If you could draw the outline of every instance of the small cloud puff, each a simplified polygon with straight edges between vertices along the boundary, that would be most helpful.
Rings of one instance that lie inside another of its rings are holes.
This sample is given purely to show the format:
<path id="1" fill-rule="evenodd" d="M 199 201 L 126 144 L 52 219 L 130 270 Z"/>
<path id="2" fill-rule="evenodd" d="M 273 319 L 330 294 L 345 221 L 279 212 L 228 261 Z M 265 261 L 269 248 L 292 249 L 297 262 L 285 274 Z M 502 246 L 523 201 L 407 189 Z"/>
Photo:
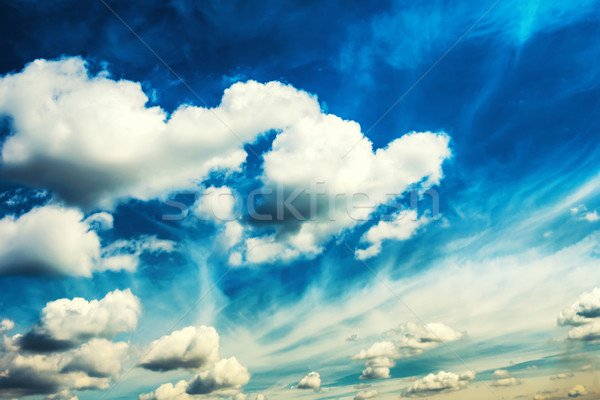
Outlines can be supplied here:
<path id="1" fill-rule="evenodd" d="M 380 221 L 366 232 L 359 241 L 363 244 L 368 244 L 367 249 L 356 249 L 355 253 L 355 257 L 360 260 L 364 260 L 375 256 L 379 254 L 381 250 L 383 241 L 390 240 L 402 241 L 407 240 L 414 236 L 420 228 L 428 224 L 432 220 L 425 216 L 418 217 L 416 210 L 404 210 L 395 214 L 393 220 L 389 221 Z"/>
<path id="2" fill-rule="evenodd" d="M 319 373 L 313 371 L 308 374 L 301 379 L 298 384 L 298 388 L 301 389 L 312 389 L 316 391 L 320 390 L 321 384 L 321 378 Z"/>
<path id="3" fill-rule="evenodd" d="M 522 382 L 512 376 L 510 372 L 506 370 L 496 370 L 493 374 L 493 381 L 491 382 L 491 386 L 499 387 L 503 387 L 514 386 L 518 385 Z"/>
<path id="4" fill-rule="evenodd" d="M 379 394 L 377 390 L 371 389 L 372 390 L 367 390 L 361 391 L 356 394 L 354 398 L 354 400 L 363 400 L 370 399 L 375 397 Z"/>
<path id="5" fill-rule="evenodd" d="M 540 393 L 533 395 L 533 400 L 550 400 L 550 398 L 551 398 L 549 394 Z"/>
<path id="6" fill-rule="evenodd" d="M 469 371 L 460 375 L 450 372 L 441 371 L 437 374 L 430 374 L 421 379 L 418 380 L 408 387 L 405 393 L 405 396 L 410 397 L 416 396 L 418 397 L 431 395 L 442 392 L 455 391 L 465 389 L 476 376 L 475 372 Z"/>

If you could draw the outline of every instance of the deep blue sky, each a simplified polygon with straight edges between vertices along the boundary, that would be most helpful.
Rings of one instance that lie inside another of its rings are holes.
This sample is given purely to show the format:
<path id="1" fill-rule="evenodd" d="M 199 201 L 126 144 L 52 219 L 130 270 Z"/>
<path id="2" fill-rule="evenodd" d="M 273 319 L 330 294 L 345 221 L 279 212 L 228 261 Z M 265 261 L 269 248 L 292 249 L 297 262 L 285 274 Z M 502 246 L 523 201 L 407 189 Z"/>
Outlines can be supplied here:
<path id="1" fill-rule="evenodd" d="M 280 352 L 308 347 L 328 335 L 326 326 L 318 337 L 311 330 L 301 341 L 294 336 L 311 317 L 309 310 L 349 303 L 348 297 L 365 295 L 379 283 L 373 271 L 402 286 L 402 296 L 416 292 L 428 275 L 450 277 L 454 269 L 484 268 L 472 274 L 506 286 L 496 264 L 510 263 L 515 271 L 548 259 L 547 276 L 536 270 L 503 295 L 515 302 L 526 302 L 529 290 L 552 297 L 560 280 L 566 281 L 557 299 L 569 299 L 554 315 L 599 284 L 598 277 L 551 266 L 568 260 L 597 263 L 598 244 L 586 248 L 586 241 L 597 241 L 597 222 L 588 222 L 569 209 L 583 205 L 590 213 L 600 207 L 598 194 L 600 109 L 600 2 L 583 0 L 551 3 L 542 1 L 405 2 L 215 1 L 106 1 L 140 38 L 136 37 L 102 2 L 6 0 L 0 2 L 0 75 L 19 72 L 32 60 L 79 56 L 86 60 L 92 73 L 107 69 L 111 78 L 140 82 L 151 102 L 170 113 L 182 104 L 217 107 L 225 89 L 239 81 L 279 81 L 316 95 L 323 111 L 358 123 L 376 148 L 384 148 L 390 141 L 412 131 L 446 132 L 453 156 L 443 163 L 444 180 L 437 187 L 442 217 L 410 240 L 384 243 L 383 251 L 365 267 L 341 241 L 330 240 L 321 255 L 268 266 L 241 267 L 212 285 L 230 267 L 213 245 L 215 229 L 212 224 L 186 221 L 164 222 L 160 217 L 168 208 L 159 200 L 122 202 L 113 211 L 114 229 L 100 234 L 104 244 L 148 234 L 180 243 L 179 251 L 168 254 L 144 254 L 137 272 L 105 272 L 86 277 L 55 278 L 12 275 L 0 276 L 0 316 L 14 320 L 19 333 L 36 323 L 45 303 L 60 298 L 100 299 L 110 290 L 131 288 L 145 307 L 136 332 L 122 336 L 140 347 L 163 335 L 174 319 L 195 304 L 177 327 L 210 323 L 222 334 L 222 350 L 251 366 L 250 392 L 297 384 L 288 377 L 319 369 L 327 371 L 329 385 L 357 385 L 362 363 L 354 361 L 351 370 L 344 363 L 356 352 L 303 358 L 294 353 L 286 363 L 267 345 L 281 340 Z M 498 327 L 515 325 L 504 340 L 488 332 L 456 346 L 466 361 L 486 370 L 506 367 L 513 354 L 531 354 L 531 358 L 515 360 L 518 364 L 563 352 L 560 344 L 538 349 L 536 340 L 561 339 L 565 332 L 528 326 L 522 314 L 513 321 L 499 315 Z M 398 363 L 392 377 L 420 376 L 445 368 L 464 369 L 450 354 L 437 350 L 422 360 Z M 4 181 L 3 215 L 21 215 L 52 197 L 37 198 L 24 186 Z M 179 375 L 153 375 L 138 382 L 124 380 L 108 398 L 127 398 L 179 379 Z M 212 176 L 203 182 L 248 188 L 255 184 L 263 161 L 250 153 L 246 169 L 230 178 Z M 461 321 L 462 315 L 474 325 L 486 312 L 471 308 L 445 310 L 423 307 L 428 322 Z M 241 330 L 266 349 L 233 355 Z M 344 321 L 349 335 L 369 323 L 362 313 Z M 376 306 L 398 319 L 380 329 L 381 333 L 415 316 L 394 314 L 383 302 Z M 343 236 L 353 249 L 372 222 Z M 269 150 L 274 134 L 253 146 L 259 155 Z M 5 202 L 17 190 L 27 200 L 14 206 Z M 575 255 L 563 256 L 568 246 L 585 248 Z M 185 86 L 155 55 L 154 51 L 186 82 Z M 275 321 L 277 313 L 295 316 L 286 322 Z M 376 341 L 365 332 L 361 349 Z M 380 117 L 402 96 L 402 100 L 379 122 Z M 95 392 L 81 392 L 80 398 L 93 398 Z M 3 136 L 10 135 L 10 126 L 4 121 Z M 190 205 L 194 199 L 180 194 L 180 199 Z M 543 366 L 555 374 L 553 360 Z M 495 272 L 485 278 L 488 263 Z M 195 305 L 202 292 L 211 294 Z M 454 329 L 471 332 L 470 325 Z M 415 294 L 416 307 L 424 299 Z"/>

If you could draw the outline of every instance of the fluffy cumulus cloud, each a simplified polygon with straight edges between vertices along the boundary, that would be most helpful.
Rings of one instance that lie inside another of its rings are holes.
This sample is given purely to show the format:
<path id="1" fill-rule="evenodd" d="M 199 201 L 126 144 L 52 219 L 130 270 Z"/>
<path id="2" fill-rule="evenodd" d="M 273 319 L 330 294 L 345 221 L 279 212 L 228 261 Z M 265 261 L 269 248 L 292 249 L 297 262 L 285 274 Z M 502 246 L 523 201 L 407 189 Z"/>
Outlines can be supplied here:
<path id="1" fill-rule="evenodd" d="M 37 273 L 90 276 L 97 266 L 96 262 L 100 257 L 100 241 L 96 233 L 90 229 L 89 225 L 83 221 L 83 215 L 80 211 L 73 209 L 66 209 L 59 206 L 47 206 L 35 208 L 19 217 L 8 215 L 0 220 L 0 273 Z"/>
<path id="2" fill-rule="evenodd" d="M 0 322 L 0 334 L 11 330 L 14 328 L 14 321 L 7 319 L 2 319 Z"/>
<path id="3" fill-rule="evenodd" d="M 195 187 L 194 181 L 202 178 L 213 169 L 237 169 L 246 158 L 243 143 L 252 142 L 261 134 L 272 129 L 282 129 L 307 115 L 320 113 L 318 103 L 305 93 L 275 82 L 264 85 L 253 82 L 234 85 L 226 91 L 219 107 L 210 109 L 183 105 L 169 116 L 160 107 L 146 107 L 148 100 L 139 83 L 125 80 L 112 80 L 106 72 L 90 76 L 85 61 L 77 57 L 49 61 L 40 59 L 28 64 L 21 72 L 7 75 L 0 79 L 0 112 L 12 118 L 14 134 L 6 140 L 2 148 L 3 173 L 5 177 L 33 186 L 47 188 L 69 203 L 85 207 L 112 207 L 121 199 L 134 198 L 145 200 L 160 196 L 167 190 Z M 44 174 L 37 173 L 43 168 Z"/>
<path id="4" fill-rule="evenodd" d="M 121 370 L 121 364 L 119 361 L 125 353 L 128 348 L 128 344 L 124 342 L 119 342 L 115 343 L 104 339 L 94 338 L 77 349 L 72 353 L 70 359 L 62 367 L 61 372 L 82 372 L 91 377 L 100 378 L 104 378 L 118 375 Z"/>
<path id="5" fill-rule="evenodd" d="M 169 115 L 159 107 L 150 107 L 139 83 L 123 80 L 115 81 L 104 72 L 91 76 L 82 58 L 72 57 L 52 61 L 36 59 L 20 72 L 0 77 L 0 113 L 11 118 L 11 134 L 1 148 L 2 173 L 4 177 L 34 187 L 46 188 L 67 203 L 85 208 L 113 208 L 118 202 L 131 198 L 146 200 L 161 196 L 167 191 L 193 188 L 213 170 L 235 171 L 240 168 L 247 155 L 242 145 L 256 141 L 264 132 L 278 131 L 270 150 L 264 156 L 262 182 L 265 195 L 259 209 L 261 215 L 274 218 L 266 231 L 249 222 L 244 228 L 244 235 L 239 234 L 230 259 L 235 263 L 263 263 L 319 254 L 327 241 L 365 220 L 381 204 L 390 202 L 403 194 L 411 184 L 421 183 L 424 188 L 439 183 L 442 178 L 442 162 L 450 156 L 449 137 L 442 133 L 414 132 L 391 141 L 386 147 L 375 150 L 357 123 L 323 113 L 316 98 L 305 92 L 277 82 L 263 84 L 252 81 L 234 84 L 226 90 L 218 107 L 209 109 L 184 104 Z M 406 236 L 404 224 L 397 222 L 378 228 L 366 238 L 398 239 Z M 229 202 L 221 202 L 215 211 L 229 213 Z M 207 204 L 199 203 L 197 211 L 204 214 Z M 224 193 L 209 188 L 208 192 L 216 196 Z M 96 220 L 103 227 L 109 222 Z"/>
<path id="6" fill-rule="evenodd" d="M 191 326 L 162 337 L 150 344 L 150 349 L 148 353 L 139 364 L 143 368 L 156 371 L 166 371 L 180 368 L 191 369 L 199 369 L 219 360 L 219 335 L 213 327 L 208 327 L 204 326 L 196 327 Z"/>
<path id="7" fill-rule="evenodd" d="M 312 371 L 301 379 L 298 383 L 298 388 L 301 389 L 308 389 L 319 390 L 321 386 L 321 378 L 319 373 L 314 371 Z"/>
<path id="8" fill-rule="evenodd" d="M 437 374 L 430 374 L 416 381 L 408 387 L 405 393 L 407 397 L 413 397 L 430 396 L 442 392 L 455 391 L 465 389 L 474 378 L 475 380 L 475 372 L 467 372 L 461 375 L 450 372 L 441 371 Z"/>
<path id="9" fill-rule="evenodd" d="M 66 299 L 60 299 L 48 303 L 41 312 L 39 323 L 18 340 L 23 348 L 34 351 L 52 351 L 60 349 L 72 348 L 95 337 L 109 339 L 114 338 L 117 334 L 133 330 L 136 328 L 141 309 L 140 300 L 127 289 L 109 292 L 103 299 L 89 301 L 82 298 Z"/>
<path id="10" fill-rule="evenodd" d="M 171 251 L 175 248 L 173 242 L 155 239 L 155 237 L 144 237 L 128 241 L 122 241 L 103 247 L 94 228 L 105 229 L 112 227 L 112 215 L 105 213 L 94 214 L 85 219 L 81 211 L 56 205 L 47 205 L 35 208 L 20 216 L 9 215 L 0 219 L 0 274 L 30 274 L 79 276 L 90 277 L 93 272 L 108 270 L 135 270 L 142 252 L 158 252 Z"/>
<path id="11" fill-rule="evenodd" d="M 355 257 L 362 260 L 376 256 L 380 253 L 383 241 L 388 240 L 395 240 L 400 241 L 409 239 L 417 233 L 418 229 L 430 222 L 430 218 L 424 216 L 418 217 L 416 210 L 405 210 L 394 214 L 392 221 L 380 221 L 366 232 L 361 238 L 361 242 L 369 246 L 364 249 L 356 249 L 355 253 Z"/>
<path id="12" fill-rule="evenodd" d="M 379 393 L 374 389 L 370 389 L 368 390 L 364 390 L 359 392 L 354 396 L 354 400 L 363 400 L 370 399 L 376 397 Z"/>
<path id="13" fill-rule="evenodd" d="M 573 326 L 568 335 L 569 339 L 595 342 L 600 340 L 600 288 L 594 288 L 591 292 L 583 293 L 577 301 L 568 308 L 562 311 L 558 317 L 558 324 L 562 326 Z"/>
<path id="14" fill-rule="evenodd" d="M 389 143 L 387 147 L 374 151 L 371 142 L 361 133 L 360 128 L 355 122 L 342 120 L 332 115 L 319 114 L 304 119 L 278 135 L 274 141 L 272 150 L 265 154 L 263 182 L 273 195 L 261 215 L 277 219 L 283 215 L 284 219 L 274 226 L 277 232 L 268 236 L 245 238 L 246 261 L 250 263 L 271 262 L 277 260 L 288 260 L 303 256 L 313 256 L 321 253 L 326 242 L 370 218 L 379 205 L 389 203 L 404 193 L 413 184 L 421 182 L 424 188 L 439 183 L 442 177 L 441 163 L 450 156 L 447 135 L 427 132 L 407 134 Z M 373 240 L 405 238 L 404 230 L 414 231 L 413 225 L 407 228 L 399 221 L 387 227 L 376 228 L 372 234 Z M 368 254 L 376 253 L 372 248 Z M 426 220 L 418 220 L 421 225 Z"/>
<path id="15" fill-rule="evenodd" d="M 568 393 L 568 396 L 573 398 L 583 396 L 587 394 L 587 391 L 584 386 L 580 385 L 577 385 L 571 389 Z"/>
<path id="16" fill-rule="evenodd" d="M 139 395 L 139 400 L 186 400 L 212 398 L 223 396 L 232 396 L 236 399 L 246 399 L 241 388 L 249 382 L 250 375 L 246 367 L 240 364 L 235 357 L 221 358 L 219 351 L 219 335 L 213 327 L 201 326 L 197 327 L 191 326 L 164 336 L 150 344 L 147 353 L 138 365 L 143 368 L 160 372 L 164 372 L 179 369 L 186 369 L 196 374 L 189 380 L 182 380 L 175 384 L 167 383 L 160 386 L 153 392 Z"/>
<path id="17" fill-rule="evenodd" d="M 375 379 L 390 378 L 390 368 L 395 366 L 394 358 L 399 358 L 398 350 L 392 342 L 384 341 L 375 343 L 367 350 L 362 350 L 351 358 L 354 360 L 365 360 L 365 368 L 362 372 L 361 379 Z"/>
<path id="18" fill-rule="evenodd" d="M 213 364 L 211 367 L 200 372 L 189 381 L 182 380 L 174 385 L 170 383 L 164 384 L 151 393 L 143 394 L 139 396 L 139 400 L 189 400 L 206 398 L 206 396 L 235 396 L 239 394 L 243 386 L 249 382 L 250 376 L 247 369 L 239 363 L 235 357 L 222 359 Z"/>
<path id="19" fill-rule="evenodd" d="M 184 380 L 181 380 L 174 385 L 170 383 L 163 384 L 159 387 L 153 392 L 149 393 L 141 394 L 138 399 L 141 400 L 190 400 L 194 398 L 186 393 L 188 382 Z"/>
<path id="20" fill-rule="evenodd" d="M 234 357 L 218 360 L 210 369 L 201 372 L 190 381 L 187 391 L 189 394 L 208 395 L 233 395 L 239 392 L 243 386 L 249 382 L 250 376 L 247 369 Z"/>
<path id="21" fill-rule="evenodd" d="M 129 347 L 127 342 L 113 342 L 106 339 L 120 332 L 133 329 L 137 321 L 138 310 L 132 312 L 131 307 L 139 309 L 138 299 L 132 300 L 130 291 L 109 293 L 103 300 L 88 302 L 82 299 L 62 299 L 48 304 L 42 312 L 39 324 L 31 331 L 23 335 L 3 336 L 0 345 L 0 398 L 12 398 L 33 395 L 47 395 L 47 399 L 73 400 L 78 398 L 70 393 L 73 390 L 106 389 L 119 375 L 122 369 L 121 361 L 125 358 Z"/>
<path id="22" fill-rule="evenodd" d="M 458 340 L 463 337 L 463 334 L 443 324 L 437 323 L 432 323 L 425 325 L 409 322 L 385 333 L 387 340 L 374 343 L 370 348 L 362 350 L 351 358 L 354 360 L 365 360 L 365 368 L 362 373 L 361 379 L 378 379 L 390 377 L 390 368 L 395 366 L 395 359 L 407 357 L 416 356 L 427 350 L 437 347 L 443 343 Z"/>

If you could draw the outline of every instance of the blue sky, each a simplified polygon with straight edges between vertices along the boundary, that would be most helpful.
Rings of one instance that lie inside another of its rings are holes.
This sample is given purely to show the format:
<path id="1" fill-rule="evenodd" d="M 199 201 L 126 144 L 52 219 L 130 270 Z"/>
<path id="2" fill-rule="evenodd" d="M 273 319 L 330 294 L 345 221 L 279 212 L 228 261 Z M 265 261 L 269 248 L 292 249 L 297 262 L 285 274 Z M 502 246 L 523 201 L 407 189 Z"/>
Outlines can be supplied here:
<path id="1" fill-rule="evenodd" d="M 598 1 L 349 2 L 194 2 L 190 1 L 94 2 L 18 0 L 0 2 L 0 117 L 1 149 L 0 176 L 0 398 L 185 400 L 214 399 L 351 399 L 415 397 L 442 399 L 598 399 L 600 320 L 600 205 L 599 130 L 600 86 Z"/>

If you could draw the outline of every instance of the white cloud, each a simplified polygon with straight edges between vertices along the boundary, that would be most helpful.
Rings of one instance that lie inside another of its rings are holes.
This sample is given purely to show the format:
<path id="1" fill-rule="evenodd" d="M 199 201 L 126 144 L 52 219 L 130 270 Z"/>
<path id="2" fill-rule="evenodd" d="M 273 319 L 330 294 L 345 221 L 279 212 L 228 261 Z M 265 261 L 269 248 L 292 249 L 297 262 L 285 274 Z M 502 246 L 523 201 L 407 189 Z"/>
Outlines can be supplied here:
<path id="1" fill-rule="evenodd" d="M 448 135 L 428 132 L 407 134 L 374 151 L 372 144 L 362 133 L 357 123 L 322 113 L 317 99 L 305 92 L 277 82 L 262 84 L 256 82 L 236 83 L 225 91 L 220 106 L 210 109 L 183 104 L 169 116 L 159 107 L 146 107 L 148 99 L 137 82 L 110 79 L 106 72 L 90 77 L 83 59 L 74 57 L 51 61 L 37 60 L 27 65 L 23 71 L 0 78 L 0 112 L 12 118 L 14 133 L 2 146 L 2 170 L 7 177 L 30 186 L 47 188 L 68 203 L 88 209 L 97 208 L 112 209 L 118 202 L 132 198 L 147 200 L 163 196 L 168 191 L 192 188 L 211 171 L 217 169 L 231 171 L 239 169 L 247 156 L 242 144 L 253 142 L 266 131 L 279 131 L 270 150 L 264 156 L 262 181 L 266 189 L 282 190 L 286 193 L 309 189 L 322 182 L 323 193 L 334 197 L 333 205 L 327 200 L 318 202 L 316 218 L 301 221 L 286 215 L 284 223 L 275 224 L 276 235 L 271 237 L 255 231 L 254 237 L 238 238 L 246 249 L 231 260 L 235 262 L 260 263 L 314 256 L 321 253 L 326 242 L 352 228 L 369 216 L 376 206 L 394 199 L 404 193 L 410 185 L 421 182 L 425 188 L 439 183 L 442 178 L 442 162 L 450 156 Z M 215 210 L 231 217 L 231 201 L 219 201 Z M 390 226 L 389 238 L 403 237 L 398 226 Z M 206 191 L 216 195 L 226 188 L 210 188 Z M 197 211 L 205 213 L 208 205 L 201 201 Z M 118 259 L 106 266 L 113 269 Z M 364 194 L 358 201 L 353 194 Z"/>
<path id="2" fill-rule="evenodd" d="M 362 371 L 361 379 L 378 379 L 390 377 L 390 368 L 395 365 L 394 359 L 420 355 L 423 351 L 431 349 L 438 346 L 443 343 L 458 340 L 464 335 L 445 325 L 438 323 L 433 323 L 422 325 L 410 322 L 400 326 L 398 329 L 393 329 L 386 332 L 385 335 L 388 340 L 374 343 L 369 349 L 361 351 L 352 357 L 352 360 L 367 360 L 365 364 L 366 368 Z"/>
<path id="3" fill-rule="evenodd" d="M 406 395 L 409 396 L 427 396 L 442 392 L 465 389 L 475 377 L 475 373 L 471 372 L 459 375 L 454 373 L 441 371 L 437 374 L 430 374 L 416 381 L 407 388 Z"/>
<path id="4" fill-rule="evenodd" d="M 83 220 L 83 213 L 74 209 L 66 209 L 59 206 L 46 206 L 36 208 L 18 217 L 6 216 L 0 220 L 0 273 L 42 273 L 64 275 L 90 276 L 96 267 L 95 262 L 100 258 L 100 242 L 98 237 Z"/>
<path id="5" fill-rule="evenodd" d="M 418 355 L 425 351 L 436 347 L 444 343 L 458 340 L 462 338 L 463 334 L 446 325 L 440 323 L 418 324 L 413 322 L 409 322 L 396 329 L 386 332 L 386 337 L 393 339 L 395 346 L 404 351 L 403 356 L 409 356 Z"/>
<path id="6" fill-rule="evenodd" d="M 570 210 L 573 215 L 576 216 L 578 220 L 584 220 L 590 222 L 595 222 L 600 220 L 600 216 L 597 210 L 592 211 L 588 211 L 587 207 L 584 205 L 580 205 L 572 208 Z"/>
<path id="7" fill-rule="evenodd" d="M 0 369 L 2 372 L 0 375 L 0 397 L 6 397 L 11 398 L 37 394 L 50 394 L 56 392 L 67 382 L 67 378 L 58 374 L 60 358 L 54 355 L 49 356 L 45 355 L 22 355 L 17 352 L 15 348 L 10 348 L 4 347 L 0 353 Z"/>
<path id="8" fill-rule="evenodd" d="M 319 373 L 314 371 L 312 371 L 301 379 L 298 384 L 298 388 L 301 389 L 308 389 L 319 390 L 321 386 L 321 378 Z"/>
<path id="9" fill-rule="evenodd" d="M 72 394 L 69 390 L 61 390 L 60 392 L 46 396 L 46 400 L 79 400 L 77 395 Z"/>
<path id="10" fill-rule="evenodd" d="M 587 391 L 584 386 L 580 385 L 576 385 L 575 387 L 568 392 L 568 396 L 571 397 L 578 397 L 583 396 L 587 394 Z"/>
<path id="11" fill-rule="evenodd" d="M 93 214 L 86 218 L 85 221 L 87 225 L 94 229 L 101 230 L 108 230 L 113 228 L 114 223 L 114 219 L 111 213 L 103 212 L 99 212 L 94 214 Z"/>
<path id="12" fill-rule="evenodd" d="M 353 360 L 363 360 L 372 358 L 383 357 L 389 357 L 394 358 L 398 357 L 398 352 L 396 346 L 391 342 L 387 341 L 383 341 L 374 343 L 369 349 L 365 350 L 361 350 L 359 353 L 352 357 Z"/>
<path id="13" fill-rule="evenodd" d="M 369 244 L 366 249 L 356 249 L 355 254 L 356 258 L 362 260 L 370 258 L 379 254 L 381 250 L 382 242 L 386 240 L 395 240 L 400 241 L 409 239 L 422 227 L 430 222 L 430 218 L 424 216 L 418 217 L 416 210 L 404 210 L 395 214 L 392 221 L 380 221 L 366 232 L 361 239 L 361 243 Z"/>
<path id="14" fill-rule="evenodd" d="M 127 289 L 109 292 L 103 299 L 88 301 L 82 298 L 66 299 L 59 299 L 48 303 L 41 312 L 40 319 L 37 325 L 21 339 L 22 346 L 34 350 L 42 349 L 49 350 L 56 348 L 67 348 L 84 342 L 94 337 L 110 339 L 120 333 L 130 331 L 136 328 L 141 309 L 140 300 Z"/>
<path id="15" fill-rule="evenodd" d="M 210 398 L 220 396 L 235 396 L 241 394 L 242 386 L 246 385 L 250 379 L 250 375 L 245 367 L 240 364 L 235 357 L 226 359 L 222 359 L 215 363 L 208 369 L 204 370 L 199 373 L 189 381 L 182 380 L 174 385 L 170 383 L 163 384 L 153 392 L 140 395 L 138 400 L 189 400 Z"/>
<path id="16" fill-rule="evenodd" d="M 503 387 L 519 385 L 521 382 L 512 376 L 510 372 L 506 370 L 496 370 L 493 374 L 493 379 L 491 383 L 491 386 L 499 387 Z"/>
<path id="17" fill-rule="evenodd" d="M 387 203 L 402 195 L 413 184 L 421 182 L 424 188 L 439 183 L 442 177 L 441 165 L 450 155 L 447 135 L 428 132 L 407 134 L 389 143 L 387 147 L 373 151 L 371 142 L 361 133 L 360 128 L 355 122 L 343 120 L 335 116 L 320 114 L 302 120 L 280 133 L 273 142 L 272 150 L 264 155 L 264 174 L 262 178 L 265 188 L 285 195 L 275 201 L 293 198 L 293 210 L 283 224 L 273 225 L 281 231 L 277 235 L 246 239 L 247 262 L 254 263 L 285 261 L 303 256 L 312 257 L 321 253 L 326 242 L 366 221 L 379 205 Z M 407 230 L 414 234 L 415 226 L 399 219 L 375 229 L 371 235 L 374 240 L 405 238 Z M 377 253 L 377 241 L 367 250 L 358 250 L 361 257 L 371 256 Z M 276 216 L 273 204 L 268 215 Z M 427 220 L 419 218 L 417 226 L 424 224 Z M 305 210 L 314 211 L 312 215 Z"/>
<path id="18" fill-rule="evenodd" d="M 560 374 L 554 375 L 549 377 L 550 380 L 556 380 L 567 379 L 574 376 L 574 374 L 572 373 L 558 373 Z"/>
<path id="19" fill-rule="evenodd" d="M 83 372 L 90 377 L 103 378 L 117 376 L 121 370 L 121 364 L 119 360 L 125 353 L 129 346 L 126 342 L 112 342 L 105 339 L 94 338 L 77 349 L 70 354 L 68 361 L 64 363 L 61 372 Z"/>
<path id="20" fill-rule="evenodd" d="M 199 369 L 219 360 L 219 335 L 213 327 L 199 326 L 201 327 L 187 327 L 183 329 L 162 337 L 149 345 L 150 349 L 147 355 L 140 361 L 139 365 L 147 369 L 158 371 L 166 371 L 180 368 L 193 369 Z"/>
<path id="21" fill-rule="evenodd" d="M 139 257 L 142 252 L 169 252 L 174 250 L 174 243 L 149 236 L 131 240 L 121 240 L 102 248 L 98 234 L 91 228 L 106 228 L 112 224 L 112 215 L 104 213 L 95 214 L 86 219 L 79 210 L 67 208 L 57 205 L 46 205 L 33 209 L 18 217 L 10 215 L 0 218 L 0 273 L 8 274 L 78 276 L 90 277 L 94 272 L 109 270 L 135 270 L 139 263 Z"/>
<path id="22" fill-rule="evenodd" d="M 2 319 L 0 322 L 0 334 L 13 329 L 14 327 L 14 323 L 12 320 L 6 319 Z"/>
<path id="23" fill-rule="evenodd" d="M 98 329 L 98 319 L 115 318 L 108 324 L 127 325 L 127 318 L 115 317 L 110 316 L 116 312 L 114 307 L 106 307 L 103 312 L 88 306 L 78 303 L 78 307 L 66 307 L 59 319 L 53 314 L 50 319 L 41 320 L 36 329 L 41 330 L 44 325 L 43 321 L 53 322 L 48 326 L 52 327 L 55 323 L 64 327 L 64 331 L 60 330 L 60 339 L 68 339 L 71 349 L 52 348 L 47 344 L 52 340 L 59 340 L 52 337 L 49 330 L 44 331 L 45 338 L 39 331 L 37 338 L 46 341 L 39 349 L 24 348 L 24 340 L 30 333 L 23 336 L 19 334 L 10 337 L 4 336 L 0 342 L 0 397 L 12 398 L 33 395 L 48 395 L 47 400 L 73 400 L 78 398 L 71 394 L 71 390 L 105 389 L 114 381 L 121 371 L 121 360 L 125 357 L 129 344 L 124 342 L 114 343 L 95 336 L 108 334 L 107 329 Z M 86 331 L 73 332 L 73 324 L 92 324 L 92 329 L 82 328 Z M 44 351 L 44 354 L 36 354 L 36 350 Z M 108 329 L 112 335 L 115 329 Z M 118 332 L 124 328 L 116 328 Z"/>
<path id="24" fill-rule="evenodd" d="M 195 396 L 188 395 L 186 391 L 188 386 L 188 382 L 184 380 L 181 380 L 174 385 L 170 383 L 163 384 L 157 388 L 154 392 L 139 395 L 139 400 L 192 400 Z"/>
<path id="25" fill-rule="evenodd" d="M 249 382 L 250 376 L 246 367 L 242 366 L 234 356 L 226 359 L 222 359 L 218 361 L 209 369 L 201 372 L 189 382 L 187 390 L 188 394 L 213 395 L 233 395 L 241 391 L 241 388 Z"/>
<path id="26" fill-rule="evenodd" d="M 510 372 L 506 370 L 495 370 L 492 376 L 495 378 L 500 379 L 508 378 L 512 376 Z"/>
<path id="27" fill-rule="evenodd" d="M 363 379 L 385 379 L 391 377 L 390 372 L 390 368 L 395 367 L 395 362 L 391 358 L 385 357 L 376 357 L 368 359 L 365 363 L 366 368 L 362 371 L 362 375 L 358 378 Z"/>
<path id="28" fill-rule="evenodd" d="M 371 389 L 370 390 L 366 390 L 362 391 L 359 392 L 355 395 L 354 400 L 364 400 L 373 398 L 377 396 L 378 396 L 378 394 L 377 390 Z"/>
<path id="29" fill-rule="evenodd" d="M 586 220 L 590 222 L 595 222 L 599 220 L 600 220 L 600 216 L 596 210 L 592 211 L 594 212 L 588 212 L 582 217 Z"/>
<path id="30" fill-rule="evenodd" d="M 538 393 L 533 396 L 533 400 L 550 400 L 551 396 L 548 394 L 542 393 Z"/>
<path id="31" fill-rule="evenodd" d="M 593 321 L 597 318 L 600 318 L 600 288 L 594 288 L 591 292 L 583 293 L 577 301 L 568 308 L 561 312 L 558 317 L 558 323 L 563 326 L 567 325 L 576 326 L 583 325 Z"/>
<path id="32" fill-rule="evenodd" d="M 582 326 L 578 326 L 570 330 L 568 334 L 568 338 L 574 340 L 580 340 L 585 341 L 596 342 L 600 341 L 600 320 L 599 322 L 591 323 Z"/>
<path id="33" fill-rule="evenodd" d="M 558 317 L 558 324 L 562 326 L 575 326 L 568 332 L 568 338 L 573 340 L 594 341 L 600 340 L 600 288 L 596 288 L 589 292 L 583 293 L 577 301 L 568 308 L 562 311 Z"/>
<path id="34" fill-rule="evenodd" d="M 204 219 L 209 219 L 218 222 L 230 221 L 238 217 L 237 206 L 238 199 L 229 187 L 225 186 L 218 187 L 210 186 L 204 190 L 195 205 L 195 212 L 198 217 Z"/>
<path id="35" fill-rule="evenodd" d="M 212 109 L 183 105 L 169 116 L 160 107 L 146 107 L 148 99 L 139 83 L 125 80 L 113 81 L 105 72 L 91 77 L 82 58 L 73 57 L 50 61 L 41 59 L 28 64 L 22 72 L 7 75 L 0 79 L 0 112 L 13 118 L 15 134 L 7 139 L 2 149 L 3 172 L 9 177 L 32 186 L 48 188 L 69 203 L 85 207 L 111 208 L 120 200 L 132 197 L 143 200 L 160 197 L 165 191 L 195 187 L 194 180 L 202 179 L 213 169 L 237 169 L 246 158 L 243 143 L 252 142 L 265 131 L 283 128 L 307 115 L 320 114 L 318 103 L 306 93 L 276 82 L 261 84 L 255 82 L 237 83 L 225 91 L 220 106 Z M 44 168 L 45 174 L 37 173 Z"/>
<path id="36" fill-rule="evenodd" d="M 107 270 L 116 271 L 123 270 L 133 272 L 136 270 L 140 262 L 140 257 L 144 252 L 149 254 L 168 253 L 173 252 L 176 248 L 175 242 L 168 240 L 162 240 L 154 236 L 145 235 L 135 239 L 125 240 L 118 240 L 102 248 L 100 260 L 97 263 L 97 271 L 103 271 Z"/>

